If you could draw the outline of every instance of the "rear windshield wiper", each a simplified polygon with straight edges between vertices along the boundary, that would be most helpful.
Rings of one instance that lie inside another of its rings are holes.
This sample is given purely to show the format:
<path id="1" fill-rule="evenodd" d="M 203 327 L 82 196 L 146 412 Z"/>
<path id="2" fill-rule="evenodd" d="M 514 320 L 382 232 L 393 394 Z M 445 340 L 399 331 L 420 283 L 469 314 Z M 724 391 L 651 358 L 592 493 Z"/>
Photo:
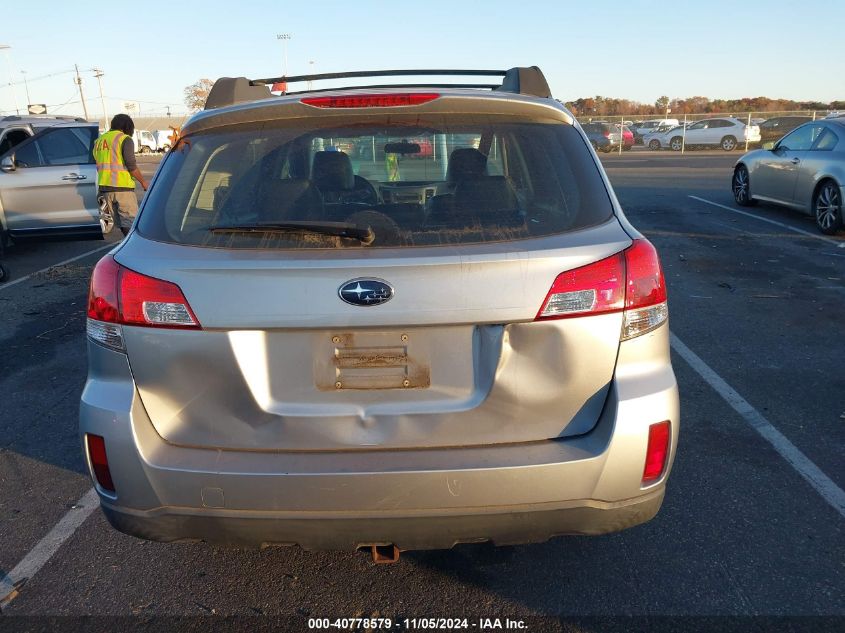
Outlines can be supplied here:
<path id="1" fill-rule="evenodd" d="M 366 245 L 371 244 L 376 237 L 371 227 L 363 229 L 354 224 L 339 222 L 286 221 L 286 222 L 255 223 L 236 225 L 212 225 L 208 230 L 214 233 L 254 233 L 277 232 L 301 232 L 355 239 Z"/>

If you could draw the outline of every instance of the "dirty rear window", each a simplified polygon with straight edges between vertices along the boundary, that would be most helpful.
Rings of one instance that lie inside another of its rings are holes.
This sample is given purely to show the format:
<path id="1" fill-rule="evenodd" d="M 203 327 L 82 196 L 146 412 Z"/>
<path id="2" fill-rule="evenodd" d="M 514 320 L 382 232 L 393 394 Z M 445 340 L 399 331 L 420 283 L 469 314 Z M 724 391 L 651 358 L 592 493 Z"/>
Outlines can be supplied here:
<path id="1" fill-rule="evenodd" d="M 187 245 L 224 248 L 368 248 L 467 244 L 523 239 L 573 231 L 604 222 L 613 214 L 608 192 L 580 134 L 570 125 L 556 122 L 538 122 L 507 116 L 476 115 L 394 116 L 380 118 L 358 117 L 354 125 L 339 117 L 294 120 L 217 129 L 188 136 L 166 159 L 143 207 L 137 230 L 149 239 Z"/>

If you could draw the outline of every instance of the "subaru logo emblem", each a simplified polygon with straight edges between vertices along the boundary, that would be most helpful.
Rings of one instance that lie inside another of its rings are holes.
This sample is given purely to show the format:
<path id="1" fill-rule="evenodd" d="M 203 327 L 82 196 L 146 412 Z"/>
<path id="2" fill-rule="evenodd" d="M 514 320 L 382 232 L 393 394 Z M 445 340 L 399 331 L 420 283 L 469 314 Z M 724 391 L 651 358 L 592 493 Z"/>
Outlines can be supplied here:
<path id="1" fill-rule="evenodd" d="M 348 281 L 339 288 L 338 293 L 339 297 L 345 302 L 351 305 L 360 306 L 372 306 L 382 304 L 388 301 L 393 297 L 394 291 L 392 287 L 386 282 L 382 280 L 373 278 L 359 278 Z"/>

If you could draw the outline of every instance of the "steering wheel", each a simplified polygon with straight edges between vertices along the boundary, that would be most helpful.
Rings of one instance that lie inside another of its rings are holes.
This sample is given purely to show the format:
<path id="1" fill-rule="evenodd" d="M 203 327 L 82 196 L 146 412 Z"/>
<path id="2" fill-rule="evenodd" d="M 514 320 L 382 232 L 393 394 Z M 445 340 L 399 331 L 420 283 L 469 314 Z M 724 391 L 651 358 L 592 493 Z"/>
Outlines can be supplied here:
<path id="1" fill-rule="evenodd" d="M 345 222 L 354 224 L 360 228 L 370 227 L 376 235 L 372 245 L 379 246 L 399 246 L 404 244 L 401 227 L 392 218 L 381 212 L 372 209 L 368 209 L 353 213 L 346 217 Z"/>

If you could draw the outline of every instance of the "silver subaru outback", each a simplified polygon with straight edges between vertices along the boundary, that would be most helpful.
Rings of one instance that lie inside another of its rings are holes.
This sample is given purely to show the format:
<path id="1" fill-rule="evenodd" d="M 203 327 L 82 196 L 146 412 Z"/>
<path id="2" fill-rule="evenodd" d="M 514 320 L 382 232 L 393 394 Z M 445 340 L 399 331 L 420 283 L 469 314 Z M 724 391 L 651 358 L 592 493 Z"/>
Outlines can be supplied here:
<path id="1" fill-rule="evenodd" d="M 81 400 L 80 431 L 84 454 L 107 517 L 116 529 L 147 539 L 350 550 L 372 546 L 374 554 L 485 541 L 501 544 L 540 542 L 557 535 L 607 533 L 645 522 L 658 513 L 677 446 L 680 401 L 670 360 L 665 281 L 655 248 L 627 222 L 601 166 L 576 120 L 552 97 L 541 71 L 533 67 L 498 71 L 409 71 L 405 74 L 494 75 L 503 81 L 475 87 L 422 84 L 365 87 L 273 95 L 267 80 L 221 79 L 160 166 L 130 235 L 96 265 L 91 281 L 87 323 L 89 375 Z M 288 82 L 388 74 L 380 72 L 286 78 Z"/>

